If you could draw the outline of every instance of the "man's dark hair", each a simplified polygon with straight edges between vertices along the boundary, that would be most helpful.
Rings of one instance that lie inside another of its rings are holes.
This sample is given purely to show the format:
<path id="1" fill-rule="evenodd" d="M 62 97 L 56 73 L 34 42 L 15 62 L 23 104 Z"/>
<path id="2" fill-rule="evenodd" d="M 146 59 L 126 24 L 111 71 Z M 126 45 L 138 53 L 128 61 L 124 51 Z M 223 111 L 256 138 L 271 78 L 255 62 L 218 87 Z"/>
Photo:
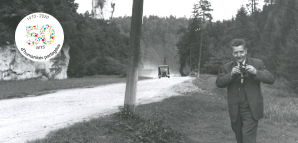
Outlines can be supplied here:
<path id="1" fill-rule="evenodd" d="M 244 39 L 233 39 L 230 43 L 231 48 L 232 47 L 236 47 L 242 45 L 243 45 L 244 48 L 246 48 L 245 44 L 246 46 L 246 43 Z"/>

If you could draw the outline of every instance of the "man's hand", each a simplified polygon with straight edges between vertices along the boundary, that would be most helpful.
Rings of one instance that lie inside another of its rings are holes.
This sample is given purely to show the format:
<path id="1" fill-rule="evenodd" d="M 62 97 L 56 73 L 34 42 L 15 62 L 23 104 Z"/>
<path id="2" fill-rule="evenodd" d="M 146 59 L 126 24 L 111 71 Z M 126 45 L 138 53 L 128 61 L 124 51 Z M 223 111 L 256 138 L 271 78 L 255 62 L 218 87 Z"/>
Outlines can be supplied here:
<path id="1" fill-rule="evenodd" d="M 249 65 L 247 65 L 246 68 L 246 70 L 250 73 L 254 75 L 256 75 L 257 71 L 253 66 Z"/>
<path id="2" fill-rule="evenodd" d="M 235 66 L 235 68 L 234 66 L 231 72 L 231 76 L 235 75 L 236 74 L 241 74 L 241 72 L 239 68 L 239 66 Z"/>

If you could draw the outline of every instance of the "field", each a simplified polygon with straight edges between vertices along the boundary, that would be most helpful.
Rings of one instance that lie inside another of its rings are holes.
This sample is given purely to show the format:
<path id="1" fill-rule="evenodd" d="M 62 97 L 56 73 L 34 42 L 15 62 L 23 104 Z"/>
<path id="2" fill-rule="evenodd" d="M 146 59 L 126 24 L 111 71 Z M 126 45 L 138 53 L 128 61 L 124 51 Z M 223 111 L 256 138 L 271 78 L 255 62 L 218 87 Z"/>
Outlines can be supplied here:
<path id="1" fill-rule="evenodd" d="M 90 88 L 96 86 L 114 83 L 122 83 L 126 82 L 126 78 L 117 76 L 113 76 L 97 75 L 99 76 L 94 76 L 78 78 L 72 78 L 60 80 L 50 80 L 46 81 L 36 80 L 32 80 L 10 81 L 0 81 L 0 100 L 7 99 L 16 98 L 20 98 L 34 96 L 39 96 L 48 93 L 54 92 L 57 90 L 65 89 L 78 88 Z M 140 80 L 148 79 L 148 77 L 139 77 Z"/>
<path id="2" fill-rule="evenodd" d="M 216 88 L 214 84 L 216 76 L 204 75 L 200 79 L 196 79 L 191 82 L 185 83 L 175 88 L 182 96 L 171 97 L 160 102 L 137 106 L 134 116 L 122 110 L 115 114 L 99 118 L 93 119 L 89 121 L 78 123 L 72 126 L 52 132 L 46 138 L 30 141 L 34 143 L 47 142 L 107 142 L 120 143 L 143 142 L 173 143 L 174 142 L 197 143 L 235 143 L 235 138 L 230 126 L 230 121 L 227 108 L 226 93 L 225 89 Z M 297 95 L 288 93 L 285 89 L 283 81 L 279 80 L 273 85 L 263 85 L 263 93 L 265 101 L 265 118 L 260 121 L 258 131 L 257 142 L 264 143 L 294 143 L 298 142 L 298 126 L 297 122 L 298 118 Z"/>

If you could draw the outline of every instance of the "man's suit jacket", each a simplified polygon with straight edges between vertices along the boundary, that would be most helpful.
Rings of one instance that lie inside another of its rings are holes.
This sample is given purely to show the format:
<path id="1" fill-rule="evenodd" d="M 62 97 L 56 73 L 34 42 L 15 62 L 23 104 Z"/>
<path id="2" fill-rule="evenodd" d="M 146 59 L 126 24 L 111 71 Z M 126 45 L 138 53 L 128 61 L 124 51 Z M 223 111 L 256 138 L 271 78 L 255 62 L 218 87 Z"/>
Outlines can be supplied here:
<path id="1" fill-rule="evenodd" d="M 248 102 L 249 103 L 252 114 L 255 120 L 260 120 L 263 116 L 263 98 L 261 92 L 260 82 L 266 83 L 269 84 L 273 84 L 274 82 L 274 77 L 270 72 L 266 70 L 264 64 L 261 60 L 253 58 L 248 58 L 247 56 L 246 61 L 247 65 L 251 65 L 257 70 L 257 74 L 255 75 L 249 73 L 249 77 L 244 79 L 243 85 L 245 90 Z M 229 111 L 230 117 L 232 122 L 236 122 L 237 117 L 238 113 L 238 106 L 239 100 L 238 96 L 239 94 L 239 90 L 241 83 L 238 81 L 241 79 L 239 79 L 234 76 L 232 78 L 231 74 L 232 68 L 237 65 L 237 61 L 230 61 L 220 67 L 218 76 L 216 82 L 217 87 L 222 88 L 227 87 L 227 94 Z"/>

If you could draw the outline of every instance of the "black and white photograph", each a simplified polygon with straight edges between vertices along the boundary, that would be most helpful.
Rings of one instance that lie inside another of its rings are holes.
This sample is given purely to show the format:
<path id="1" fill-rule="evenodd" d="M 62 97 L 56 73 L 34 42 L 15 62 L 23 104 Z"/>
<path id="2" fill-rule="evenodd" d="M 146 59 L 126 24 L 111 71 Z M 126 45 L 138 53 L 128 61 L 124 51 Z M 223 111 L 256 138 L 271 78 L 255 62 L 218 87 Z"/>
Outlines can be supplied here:
<path id="1" fill-rule="evenodd" d="M 298 143 L 298 0 L 125 0 L 0 0 L 0 143 Z"/>

